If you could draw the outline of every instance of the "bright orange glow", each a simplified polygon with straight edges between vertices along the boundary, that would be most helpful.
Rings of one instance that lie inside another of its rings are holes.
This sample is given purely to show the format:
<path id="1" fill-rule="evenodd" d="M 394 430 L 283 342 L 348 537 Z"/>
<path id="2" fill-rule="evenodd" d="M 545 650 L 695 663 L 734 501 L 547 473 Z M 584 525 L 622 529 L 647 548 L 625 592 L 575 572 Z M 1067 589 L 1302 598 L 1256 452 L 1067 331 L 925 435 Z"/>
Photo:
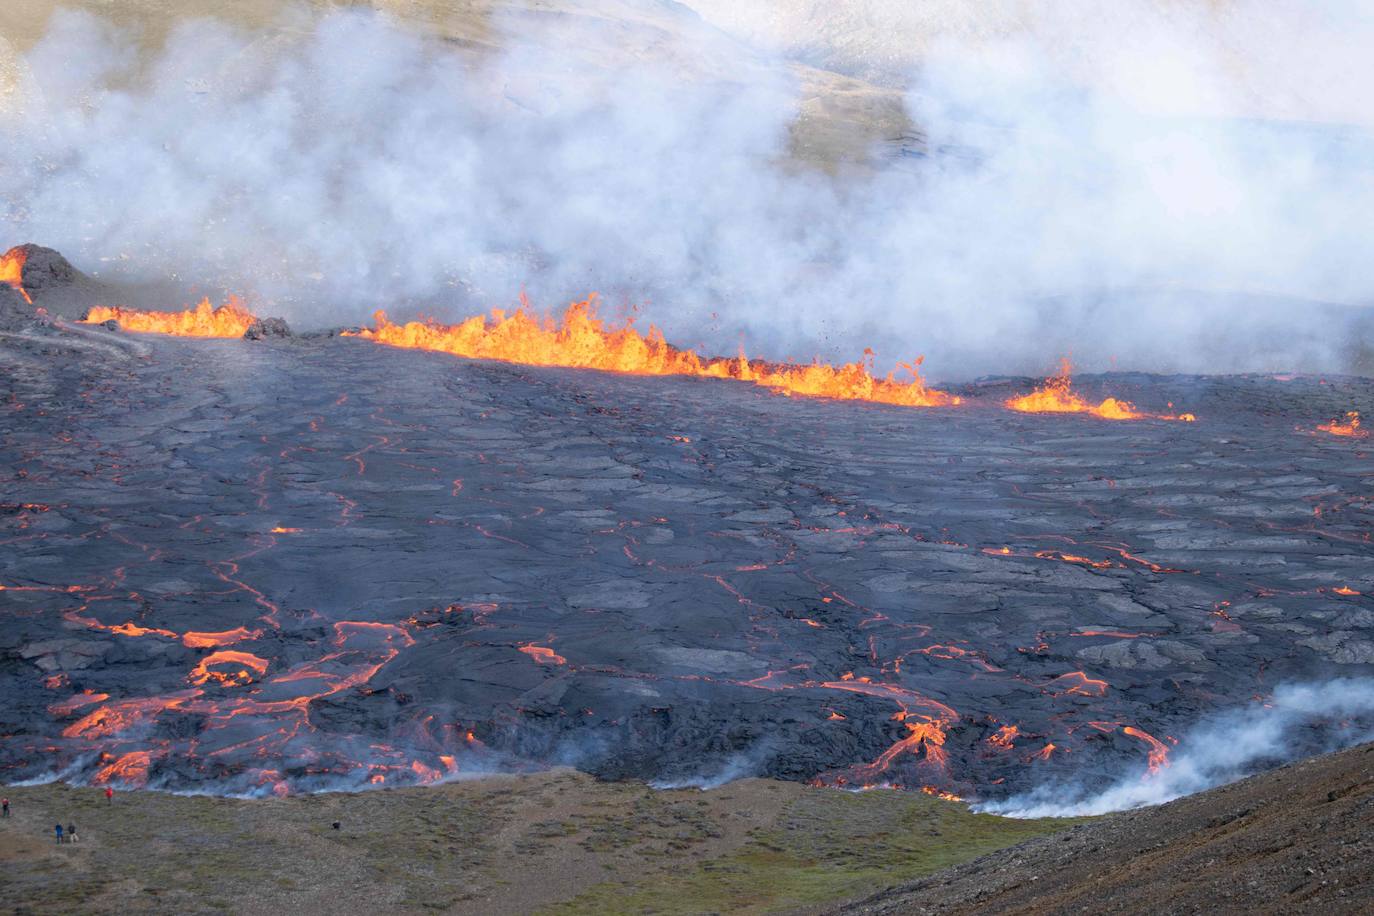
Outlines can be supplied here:
<path id="1" fill-rule="evenodd" d="M 541 664 L 549 664 L 562 665 L 566 664 L 566 658 L 556 653 L 550 648 L 531 644 L 519 647 L 519 651 L 528 655 Z"/>
<path id="2" fill-rule="evenodd" d="M 1344 422 L 1334 420 L 1325 424 L 1318 425 L 1316 429 L 1333 435 L 1352 438 L 1364 438 L 1370 435 L 1369 430 L 1361 430 L 1359 412 L 1351 411 L 1345 414 Z"/>
<path id="3" fill-rule="evenodd" d="M 239 627 L 232 630 L 216 632 L 185 632 L 180 639 L 185 646 L 193 648 L 204 648 L 229 645 L 238 642 L 256 638 L 261 635 L 260 631 L 250 630 L 244 627 Z"/>
<path id="4" fill-rule="evenodd" d="M 123 330 L 134 332 L 149 332 L 180 336 L 239 338 L 256 319 L 243 305 L 237 297 L 230 296 L 227 303 L 213 309 L 208 299 L 203 299 L 195 308 L 177 312 L 146 311 L 126 308 L 98 306 L 91 309 L 85 319 L 85 323 L 99 323 L 112 319 L 117 320 Z"/>
<path id="5" fill-rule="evenodd" d="M 1140 412 L 1129 402 L 1110 397 L 1096 404 L 1091 403 L 1072 390 L 1071 381 L 1072 368 L 1069 359 L 1061 359 L 1059 372 L 1029 394 L 1009 399 L 1004 403 L 1007 408 L 1018 411 L 1036 413 L 1087 413 L 1104 419 L 1117 420 L 1160 419 L 1193 422 L 1196 416 L 1188 413 L 1173 415 L 1154 415 Z"/>
<path id="6" fill-rule="evenodd" d="M 1140 729 L 1131 726 L 1127 726 L 1122 729 L 1125 734 L 1145 742 L 1150 746 L 1148 757 L 1148 767 L 1151 774 L 1156 772 L 1162 767 L 1168 765 L 1168 747 L 1162 742 Z"/>
<path id="7" fill-rule="evenodd" d="M 1357 596 L 1363 594 L 1359 591 L 1346 586 L 1341 586 L 1333 589 L 1333 592 L 1345 596 Z"/>
<path id="8" fill-rule="evenodd" d="M 195 685 L 204 685 L 213 682 L 221 686 L 241 686 L 251 683 L 265 674 L 268 667 L 268 661 L 252 654 L 234 650 L 222 650 L 212 653 L 201 660 L 188 676 L 188 681 Z"/>
<path id="9" fill-rule="evenodd" d="M 353 335 L 392 346 L 446 352 L 460 357 L 498 360 L 536 365 L 572 367 L 646 375 L 683 375 L 748 381 L 783 393 L 834 399 L 871 401 L 906 406 L 946 406 L 959 403 L 960 398 L 927 387 L 918 372 L 920 360 L 903 366 L 912 377 L 901 381 L 892 374 L 880 379 L 872 373 L 872 352 L 867 350 L 864 361 L 835 366 L 825 363 L 777 364 L 744 358 L 706 358 L 668 344 L 659 330 L 652 326 L 642 335 L 628 323 L 614 329 L 597 317 L 595 293 L 569 305 L 558 322 L 533 315 L 526 298 L 513 314 L 494 309 L 490 316 L 475 316 L 453 326 L 427 322 L 391 323 L 382 311 L 375 314 L 376 327 Z"/>
<path id="10" fill-rule="evenodd" d="M 151 751 L 132 751 L 121 756 L 113 762 L 101 768 L 94 776 L 92 781 L 97 785 L 115 781 L 141 786 L 146 783 L 148 770 L 151 764 Z"/>
<path id="11" fill-rule="evenodd" d="M 1013 745 L 1015 739 L 1019 732 L 1019 726 L 1014 725 L 1004 725 L 994 734 L 988 737 L 987 743 L 995 747 L 1002 749 L 1010 749 Z"/>
<path id="12" fill-rule="evenodd" d="M 0 283 L 5 283 L 19 292 L 28 303 L 32 304 L 33 300 L 23 285 L 22 272 L 27 259 L 27 254 L 21 247 L 15 247 L 6 252 L 0 259 Z"/>

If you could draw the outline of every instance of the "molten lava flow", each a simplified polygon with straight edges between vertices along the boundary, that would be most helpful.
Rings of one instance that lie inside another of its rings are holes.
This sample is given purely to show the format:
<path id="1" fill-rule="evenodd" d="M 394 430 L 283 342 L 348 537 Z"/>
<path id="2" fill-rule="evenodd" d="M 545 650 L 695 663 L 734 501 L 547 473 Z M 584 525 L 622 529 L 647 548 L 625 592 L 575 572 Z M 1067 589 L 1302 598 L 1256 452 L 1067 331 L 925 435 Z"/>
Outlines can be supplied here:
<path id="1" fill-rule="evenodd" d="M 1011 749 L 1019 732 L 1019 726 L 1014 725 L 1004 725 L 994 734 L 988 737 L 987 743 L 993 746 L 1004 750 Z"/>
<path id="2" fill-rule="evenodd" d="M 1051 692 L 1055 695 L 1075 695 L 1101 697 L 1105 695 L 1108 686 L 1106 681 L 1089 678 L 1083 671 L 1073 671 L 1055 678 L 1050 684 Z"/>
<path id="3" fill-rule="evenodd" d="M 1126 726 L 1121 730 L 1126 734 L 1147 743 L 1150 747 L 1148 754 L 1148 770 L 1150 774 L 1157 772 L 1160 768 L 1168 765 L 1168 747 L 1156 738 L 1140 729 L 1130 726 Z"/>
<path id="4" fill-rule="evenodd" d="M 18 246 L 6 252 L 0 259 L 0 281 L 10 286 L 22 295 L 26 302 L 33 305 L 33 301 L 23 284 L 23 269 L 27 260 L 27 252 Z"/>
<path id="5" fill-rule="evenodd" d="M 1346 412 L 1344 422 L 1336 420 L 1316 426 L 1318 430 L 1333 435 L 1352 438 L 1364 438 L 1370 435 L 1369 431 L 1361 429 L 1359 413 L 1355 411 Z"/>
<path id="6" fill-rule="evenodd" d="M 911 375 L 911 380 L 873 376 L 871 350 L 865 353 L 866 360 L 836 367 L 829 364 L 772 364 L 744 358 L 703 358 L 694 352 L 669 345 L 653 325 L 642 335 L 628 323 L 612 329 L 596 316 L 596 294 L 568 306 L 559 322 L 534 316 L 523 296 L 521 308 L 510 314 L 495 309 L 490 316 L 474 316 L 455 326 L 427 322 L 391 323 L 380 310 L 375 316 L 376 327 L 351 334 L 391 346 L 440 351 L 463 357 L 651 375 L 683 375 L 744 380 L 788 394 L 847 400 L 862 400 L 906 406 L 946 406 L 959 403 L 960 398 L 927 387 L 918 372 L 919 360 L 903 366 Z"/>
<path id="7" fill-rule="evenodd" d="M 239 642 L 258 638 L 262 632 L 240 626 L 232 630 L 216 632 L 200 632 L 190 631 L 182 634 L 181 641 L 185 646 L 193 648 L 203 648 L 229 645 Z"/>
<path id="8" fill-rule="evenodd" d="M 541 664 L 549 664 L 562 665 L 566 664 L 566 658 L 554 652 L 551 648 L 531 644 L 519 647 L 519 651 L 528 655 Z"/>
<path id="9" fill-rule="evenodd" d="M 91 309 L 85 319 L 85 323 L 99 323 L 112 319 L 117 321 L 124 330 L 135 332 L 149 332 L 180 336 L 240 338 L 256 319 L 235 296 L 230 296 L 227 303 L 213 309 L 208 299 L 203 299 L 195 308 L 179 312 L 162 312 L 100 306 Z"/>
<path id="10" fill-rule="evenodd" d="M 1158 419 L 1194 422 L 1195 416 L 1188 413 L 1173 415 L 1156 415 L 1139 412 L 1130 402 L 1109 397 L 1097 404 L 1093 404 L 1071 389 L 1071 362 L 1067 358 L 1061 360 L 1059 373 L 1045 380 L 1044 384 L 1029 394 L 1009 399 L 1005 403 L 1006 407 L 1015 411 L 1038 413 L 1088 413 L 1101 418 L 1115 420 Z"/>
<path id="11" fill-rule="evenodd" d="M 123 755 L 104 766 L 91 779 L 97 785 L 116 781 L 140 787 L 146 783 L 149 768 L 152 761 L 152 754 L 148 751 L 133 751 Z"/>
<path id="12" fill-rule="evenodd" d="M 242 686 L 252 682 L 266 673 L 269 664 L 266 660 L 249 653 L 232 650 L 220 650 L 207 656 L 192 670 L 187 680 L 194 685 L 201 686 L 212 682 L 222 686 Z"/>

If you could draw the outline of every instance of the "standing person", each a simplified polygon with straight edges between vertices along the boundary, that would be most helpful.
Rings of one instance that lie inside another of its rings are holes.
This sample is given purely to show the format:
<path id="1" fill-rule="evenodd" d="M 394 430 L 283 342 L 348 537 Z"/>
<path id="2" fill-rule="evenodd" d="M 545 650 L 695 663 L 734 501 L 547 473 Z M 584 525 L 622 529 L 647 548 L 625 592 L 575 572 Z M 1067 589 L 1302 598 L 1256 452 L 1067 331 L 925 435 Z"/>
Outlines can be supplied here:
<path id="1" fill-rule="evenodd" d="M 63 827 L 60 823 L 55 826 L 55 831 L 56 843 L 59 844 L 63 843 Z"/>
<path id="2" fill-rule="evenodd" d="M 73 824 L 69 824 L 66 831 L 66 834 L 70 843 L 77 843 L 79 839 L 76 826 Z"/>
<path id="3" fill-rule="evenodd" d="M 113 798 L 114 792 L 112 787 L 107 786 L 105 790 L 105 795 L 107 802 L 111 802 Z"/>
<path id="4" fill-rule="evenodd" d="M 8 797 L 4 797 L 3 799 L 0 799 L 0 810 L 2 810 L 0 817 L 8 818 L 10 815 L 10 803 Z"/>

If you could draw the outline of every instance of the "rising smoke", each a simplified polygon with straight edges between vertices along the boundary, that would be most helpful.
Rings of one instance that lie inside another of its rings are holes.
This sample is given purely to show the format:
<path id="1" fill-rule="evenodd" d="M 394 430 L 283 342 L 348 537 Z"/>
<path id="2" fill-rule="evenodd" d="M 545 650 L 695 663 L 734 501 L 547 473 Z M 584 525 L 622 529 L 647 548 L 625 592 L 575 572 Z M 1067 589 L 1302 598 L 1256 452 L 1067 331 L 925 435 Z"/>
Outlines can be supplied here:
<path id="1" fill-rule="evenodd" d="M 1088 794 L 1077 786 L 1047 785 L 1027 794 L 979 806 L 984 812 L 1024 818 L 1095 815 L 1165 802 L 1241 778 L 1264 768 L 1374 739 L 1374 678 L 1354 678 L 1316 684 L 1280 685 L 1269 699 L 1221 714 L 1202 722 L 1180 741 L 1168 764 L 1153 773 L 1139 771 L 1128 774 L 1105 790 Z"/>
<path id="2" fill-rule="evenodd" d="M 1069 349 L 1082 366 L 1207 371 L 1345 368 L 1374 294 L 1368 239 L 1374 236 L 1374 103 L 1358 88 L 1373 83 L 1374 0 L 1309 5 L 1291 2 L 953 3 L 856 2 L 743 5 L 694 0 L 700 20 L 675 3 L 601 3 L 596 16 L 542 17 L 508 11 L 494 18 L 500 52 L 470 54 L 374 12 L 288 13 L 294 27 L 261 35 L 207 20 L 180 24 L 150 61 L 139 57 L 132 36 L 89 14 L 57 13 L 45 37 L 28 51 L 0 131 L 0 232 L 51 245 L 112 280 L 170 276 L 241 292 L 302 326 L 363 322 L 376 307 L 454 318 L 513 301 L 522 287 L 548 306 L 600 289 L 614 302 L 634 302 L 675 341 L 729 354 L 742 341 L 754 355 L 851 357 L 875 342 L 887 364 L 925 352 L 933 377 L 1040 370 Z M 823 169 L 796 150 L 794 129 L 805 108 L 803 65 L 815 64 L 904 89 L 906 110 L 925 141 L 877 143 L 867 168 Z M 638 16 L 651 23 L 648 41 L 624 23 Z"/>

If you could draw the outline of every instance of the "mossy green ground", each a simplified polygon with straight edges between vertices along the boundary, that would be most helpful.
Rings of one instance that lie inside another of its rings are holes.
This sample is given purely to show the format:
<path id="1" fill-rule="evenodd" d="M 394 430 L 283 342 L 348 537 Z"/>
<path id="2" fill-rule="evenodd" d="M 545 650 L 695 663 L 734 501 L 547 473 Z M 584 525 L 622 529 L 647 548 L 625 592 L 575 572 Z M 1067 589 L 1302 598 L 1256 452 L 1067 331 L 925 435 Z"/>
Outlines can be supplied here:
<path id="1" fill-rule="evenodd" d="M 711 791 L 654 791 L 642 785 L 600 783 L 578 773 L 558 772 L 422 788 L 254 801 L 121 792 L 108 804 L 99 790 L 52 786 L 8 789 L 15 816 L 0 823 L 0 882 L 6 906 L 23 913 L 124 912 L 505 912 L 600 913 L 805 912 L 869 893 L 1065 826 L 1067 821 L 1020 821 L 972 814 L 964 806 L 920 795 L 886 791 L 848 793 L 764 780 L 746 780 Z M 81 843 L 57 846 L 51 834 L 58 819 L 80 827 Z"/>
<path id="2" fill-rule="evenodd" d="M 1021 821 L 971 813 L 965 807 L 925 796 L 883 791 L 856 793 L 831 792 L 805 793 L 786 806 L 774 826 L 751 830 L 749 841 L 734 851 L 675 874 L 635 880 L 603 882 L 567 902 L 550 908 L 556 913 L 697 913 L 704 912 L 763 913 L 803 909 L 864 895 L 1070 825 L 1073 821 L 1053 820 Z"/>

